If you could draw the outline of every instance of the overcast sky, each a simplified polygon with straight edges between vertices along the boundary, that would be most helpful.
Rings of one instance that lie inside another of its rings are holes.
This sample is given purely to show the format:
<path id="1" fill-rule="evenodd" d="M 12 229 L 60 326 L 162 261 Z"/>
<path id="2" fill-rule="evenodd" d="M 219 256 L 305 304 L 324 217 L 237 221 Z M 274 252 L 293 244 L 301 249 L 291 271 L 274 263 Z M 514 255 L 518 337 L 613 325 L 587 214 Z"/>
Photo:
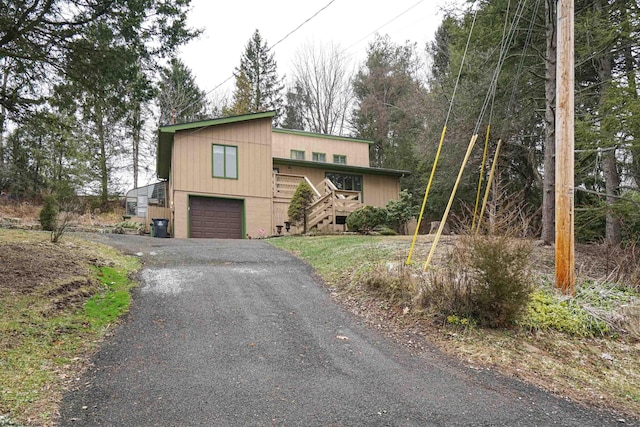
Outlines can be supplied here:
<path id="1" fill-rule="evenodd" d="M 229 1 L 203 0 L 191 0 L 192 9 L 189 13 L 189 26 L 205 30 L 202 36 L 181 49 L 179 56 L 192 71 L 200 88 L 209 92 L 233 75 L 234 68 L 238 66 L 246 45 L 256 28 L 271 47 L 328 4 L 332 0 L 233 0 Z M 389 35 L 394 42 L 401 44 L 408 40 L 418 43 L 421 49 L 431 40 L 443 17 L 443 8 L 464 3 L 466 0 L 334 0 L 331 4 L 274 48 L 280 77 L 288 75 L 295 52 L 307 43 L 329 44 L 335 43 L 358 64 L 365 59 L 367 46 L 374 38 L 375 32 Z M 156 182 L 154 165 L 150 163 L 148 171 L 141 171 L 140 185 Z M 230 80 L 216 92 L 231 95 L 234 79 Z M 125 176 L 123 185 L 125 189 L 131 189 L 132 177 Z"/>
<path id="2" fill-rule="evenodd" d="M 192 0 L 192 9 L 189 15 L 189 26 L 204 29 L 204 34 L 181 49 L 180 56 L 187 66 L 192 70 L 201 89 L 209 92 L 231 76 L 240 59 L 246 45 L 255 30 L 259 30 L 264 40 L 272 46 L 328 4 L 330 0 L 235 0 L 230 1 Z M 332 42 L 337 44 L 358 63 L 364 59 L 368 43 L 374 39 L 374 33 L 388 34 L 394 42 L 403 44 L 407 40 L 417 42 L 421 48 L 431 40 L 443 16 L 442 9 L 463 0 L 334 0 L 329 6 L 274 48 L 275 57 L 280 77 L 287 75 L 295 52 L 307 43 L 327 44 Z M 232 78 L 223 88 L 230 92 L 233 84 Z"/>

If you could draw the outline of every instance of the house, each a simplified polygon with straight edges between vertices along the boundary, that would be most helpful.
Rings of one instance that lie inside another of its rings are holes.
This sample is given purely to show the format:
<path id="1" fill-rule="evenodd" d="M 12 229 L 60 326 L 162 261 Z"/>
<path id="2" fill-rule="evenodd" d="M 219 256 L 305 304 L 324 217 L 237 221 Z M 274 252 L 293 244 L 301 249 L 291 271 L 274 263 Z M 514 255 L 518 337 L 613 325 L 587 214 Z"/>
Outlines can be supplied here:
<path id="1" fill-rule="evenodd" d="M 399 197 L 400 177 L 407 172 L 369 167 L 369 141 L 358 139 L 273 128 L 272 123 L 275 112 L 256 113 L 160 127 L 157 154 L 157 175 L 163 182 L 135 192 L 146 194 L 162 194 L 162 198 L 146 197 L 144 222 L 149 225 L 152 215 L 169 219 L 169 231 L 172 236 L 180 238 L 253 238 L 287 232 L 288 206 L 299 183 L 304 179 L 310 184 L 315 194 L 315 201 L 308 211 L 308 227 L 324 230 L 345 230 L 346 216 L 362 205 L 385 206 L 387 202 Z M 290 232 L 302 231 L 293 227 Z"/>

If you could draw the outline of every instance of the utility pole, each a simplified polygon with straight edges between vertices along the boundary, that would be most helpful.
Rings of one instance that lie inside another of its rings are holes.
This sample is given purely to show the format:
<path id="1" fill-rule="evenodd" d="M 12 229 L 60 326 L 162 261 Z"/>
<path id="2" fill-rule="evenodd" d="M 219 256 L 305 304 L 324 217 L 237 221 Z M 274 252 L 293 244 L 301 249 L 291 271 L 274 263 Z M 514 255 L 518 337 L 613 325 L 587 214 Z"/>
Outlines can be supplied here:
<path id="1" fill-rule="evenodd" d="M 556 104 L 556 129 L 555 144 L 556 148 L 555 219 L 556 231 L 555 235 L 556 251 L 555 257 L 556 267 L 556 287 L 560 288 L 564 294 L 573 295 L 575 282 L 574 237 L 574 83 L 575 79 L 574 70 L 574 0 L 557 0 L 557 65 Z"/>

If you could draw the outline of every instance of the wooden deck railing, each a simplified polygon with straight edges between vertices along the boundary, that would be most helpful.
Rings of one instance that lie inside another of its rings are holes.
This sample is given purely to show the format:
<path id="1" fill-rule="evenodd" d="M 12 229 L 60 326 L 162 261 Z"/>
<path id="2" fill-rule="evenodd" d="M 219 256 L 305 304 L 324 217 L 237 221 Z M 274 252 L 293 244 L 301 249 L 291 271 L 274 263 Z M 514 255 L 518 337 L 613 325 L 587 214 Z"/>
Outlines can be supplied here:
<path id="1" fill-rule="evenodd" d="M 317 226 L 320 228 L 324 228 L 335 221 L 335 216 L 347 216 L 352 212 L 362 206 L 362 201 L 361 192 L 355 191 L 339 190 L 327 177 L 316 186 L 305 176 L 288 174 L 274 173 L 274 178 L 273 182 L 274 190 L 274 198 L 290 200 L 293 196 L 297 187 L 302 180 L 306 180 L 314 192 L 315 196 L 312 204 L 307 210 L 307 229 Z"/>
<path id="2" fill-rule="evenodd" d="M 274 189 L 274 197 L 279 198 L 291 199 L 301 181 L 306 180 L 311 187 L 317 197 L 321 197 L 322 195 L 306 176 L 289 174 L 274 173 L 273 185 Z"/>
<path id="3" fill-rule="evenodd" d="M 334 216 L 334 206 L 332 202 L 331 204 L 333 198 L 331 193 L 329 193 L 314 202 L 307 210 L 307 230 L 317 225 L 326 220 L 332 220 Z"/>

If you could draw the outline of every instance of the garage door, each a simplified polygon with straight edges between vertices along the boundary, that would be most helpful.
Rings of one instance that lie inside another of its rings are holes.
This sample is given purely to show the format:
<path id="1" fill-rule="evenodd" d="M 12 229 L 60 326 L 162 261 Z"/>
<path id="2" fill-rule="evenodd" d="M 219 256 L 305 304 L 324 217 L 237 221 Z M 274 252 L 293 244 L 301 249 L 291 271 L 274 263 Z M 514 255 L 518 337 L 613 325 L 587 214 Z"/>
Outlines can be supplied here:
<path id="1" fill-rule="evenodd" d="M 190 237 L 195 238 L 214 238 L 237 239 L 242 238 L 242 213 L 243 201 L 239 200 L 235 200 L 195 197 L 190 197 Z"/>

